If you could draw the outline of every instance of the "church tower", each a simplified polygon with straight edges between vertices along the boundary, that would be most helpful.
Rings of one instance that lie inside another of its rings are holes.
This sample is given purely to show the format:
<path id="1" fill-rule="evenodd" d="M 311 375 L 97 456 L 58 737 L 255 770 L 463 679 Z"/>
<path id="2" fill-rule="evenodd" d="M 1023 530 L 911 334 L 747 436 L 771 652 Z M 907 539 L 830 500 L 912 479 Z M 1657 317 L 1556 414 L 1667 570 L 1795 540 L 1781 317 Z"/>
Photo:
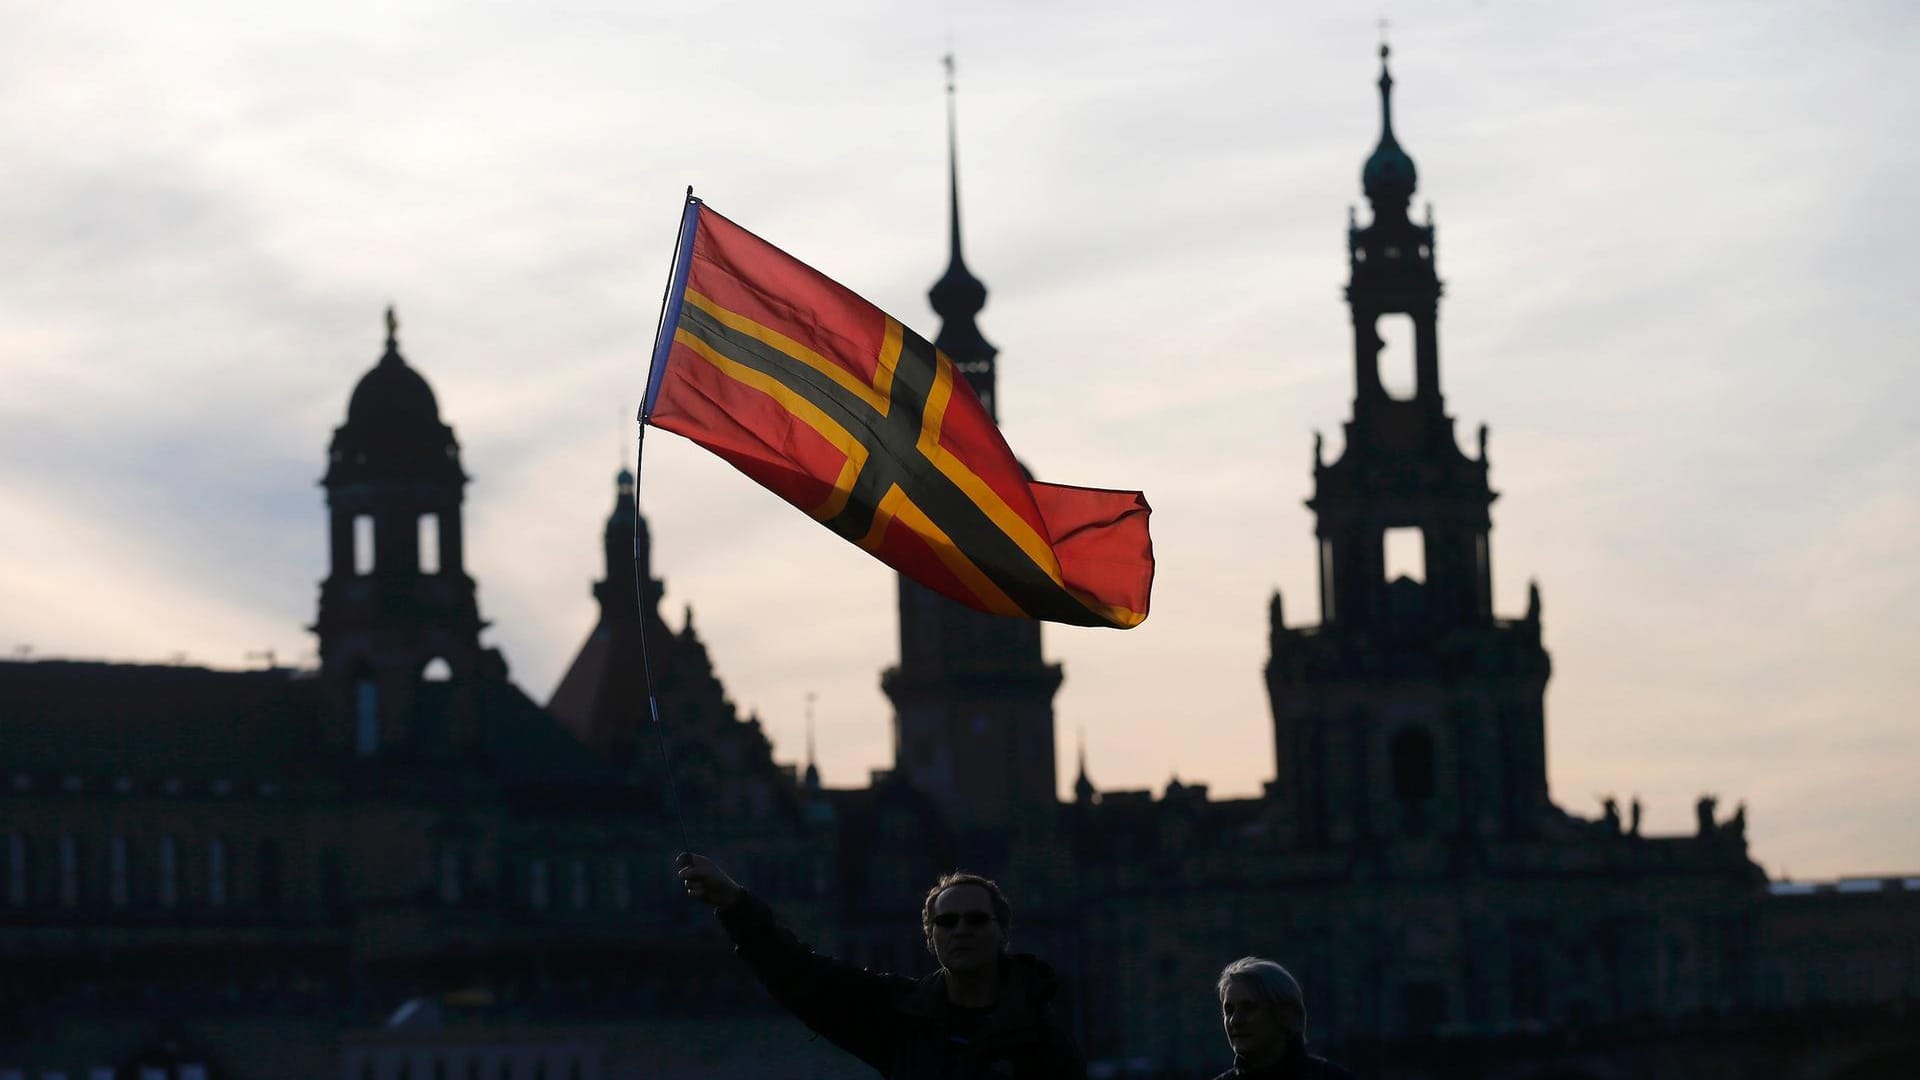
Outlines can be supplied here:
<path id="1" fill-rule="evenodd" d="M 1486 429 L 1481 427 L 1475 456 L 1462 453 L 1441 392 L 1437 321 L 1440 286 L 1431 209 L 1424 224 L 1409 217 L 1417 170 L 1393 131 L 1388 50 L 1381 46 L 1381 136 L 1361 175 L 1372 218 L 1365 227 L 1350 221 L 1348 298 L 1354 327 L 1355 398 L 1339 459 L 1326 463 L 1316 435 L 1312 508 L 1317 518 L 1320 626 L 1289 630 L 1278 594 L 1272 600 L 1268 679 L 1276 727 L 1276 807 L 1298 842 L 1309 845 L 1365 845 L 1417 837 L 1527 835 L 1547 809 L 1542 701 L 1550 663 L 1540 643 L 1537 591 L 1524 619 L 1500 619 L 1493 612 Z"/>
<path id="2" fill-rule="evenodd" d="M 964 853 L 988 852 L 1012 826 L 1052 820 L 1057 803 L 1052 699 L 1062 680 L 1061 668 L 1042 659 L 1039 622 L 975 612 L 902 577 L 899 583 L 900 661 L 882 675 L 882 686 L 895 708 L 896 772 L 933 798 L 960 836 Z M 950 264 L 928 295 L 943 324 L 934 344 L 953 361 L 987 409 L 997 420 L 995 349 L 980 332 L 975 319 L 986 302 L 986 287 L 968 270 L 962 255 L 952 63 L 948 58 L 949 210 Z"/>
<path id="3" fill-rule="evenodd" d="M 500 664 L 497 654 L 482 651 L 475 584 L 463 567 L 462 506 L 466 482 L 453 429 L 441 421 L 432 388 L 400 355 L 394 309 L 387 309 L 385 353 L 353 390 L 345 423 L 335 430 L 324 479 L 330 522 L 330 572 L 322 584 L 315 633 L 319 636 L 322 678 L 331 704 L 324 739 L 331 750 L 369 759 L 417 759 L 449 755 L 473 740 L 471 680 Z"/>

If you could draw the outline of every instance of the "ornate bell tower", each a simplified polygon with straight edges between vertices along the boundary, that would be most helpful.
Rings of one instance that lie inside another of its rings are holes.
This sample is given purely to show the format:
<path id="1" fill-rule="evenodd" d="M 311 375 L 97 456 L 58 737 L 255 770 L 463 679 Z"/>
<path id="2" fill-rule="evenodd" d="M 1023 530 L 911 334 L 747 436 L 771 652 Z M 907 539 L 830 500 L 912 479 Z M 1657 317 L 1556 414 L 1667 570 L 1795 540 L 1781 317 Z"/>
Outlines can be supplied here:
<path id="1" fill-rule="evenodd" d="M 1052 699 L 1062 680 L 1061 668 L 1042 659 L 1039 622 L 976 612 L 902 577 L 899 584 L 900 663 L 882 674 L 882 687 L 895 707 L 896 771 L 934 799 L 967 846 L 966 837 L 1052 820 L 1057 803 Z M 962 257 L 951 61 L 949 57 L 948 106 L 950 165 L 950 264 L 928 295 L 943 324 L 934 344 L 953 361 L 991 414 L 996 415 L 996 348 L 985 340 L 974 320 L 986 301 L 986 288 L 967 268 Z"/>
<path id="2" fill-rule="evenodd" d="M 1462 453 L 1441 392 L 1437 321 L 1440 286 L 1433 219 L 1417 224 L 1407 214 L 1417 171 L 1393 131 L 1388 50 L 1381 46 L 1381 136 L 1361 175 L 1372 221 L 1350 223 L 1348 297 L 1354 328 L 1355 398 L 1339 459 L 1326 463 L 1316 435 L 1314 469 L 1321 626 L 1289 630 L 1278 594 L 1272 600 L 1268 679 L 1276 726 L 1278 810 L 1301 844 L 1364 845 L 1418 837 L 1525 834 L 1535 827 L 1547 804 L 1542 701 L 1550 664 L 1540 642 L 1537 598 L 1524 619 L 1500 620 L 1493 612 L 1486 430 L 1481 427 L 1477 456 Z M 1410 376 L 1392 393 L 1380 367 L 1390 328 L 1410 346 Z"/>
<path id="3" fill-rule="evenodd" d="M 331 705 L 325 740 L 331 749 L 367 759 L 410 759 L 448 755 L 473 738 L 471 680 L 500 663 L 496 654 L 482 653 L 475 585 L 464 569 L 461 507 L 466 481 L 452 429 L 440 420 L 434 394 L 423 377 L 403 360 L 397 341 L 398 319 L 389 307 L 384 355 L 353 390 L 345 423 L 335 430 L 324 480 L 330 519 L 330 573 L 323 583 L 314 631 L 320 639 L 321 671 Z"/>

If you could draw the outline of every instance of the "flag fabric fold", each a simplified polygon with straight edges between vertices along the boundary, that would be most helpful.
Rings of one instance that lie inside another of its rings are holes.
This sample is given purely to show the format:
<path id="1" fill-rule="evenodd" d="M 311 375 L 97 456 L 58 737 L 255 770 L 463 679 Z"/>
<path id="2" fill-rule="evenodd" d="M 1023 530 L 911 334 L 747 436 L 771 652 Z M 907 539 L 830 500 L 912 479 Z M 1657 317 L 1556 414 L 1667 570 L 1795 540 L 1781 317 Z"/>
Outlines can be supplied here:
<path id="1" fill-rule="evenodd" d="M 847 289 L 706 207 L 689 198 L 642 414 L 643 421 L 689 438 L 899 572 L 965 605 L 996 614 L 1084 625 L 1130 628 L 1146 618 L 1154 564 L 1147 524 L 1150 510 L 1142 494 L 1032 482 L 954 363 L 919 336 Z"/>

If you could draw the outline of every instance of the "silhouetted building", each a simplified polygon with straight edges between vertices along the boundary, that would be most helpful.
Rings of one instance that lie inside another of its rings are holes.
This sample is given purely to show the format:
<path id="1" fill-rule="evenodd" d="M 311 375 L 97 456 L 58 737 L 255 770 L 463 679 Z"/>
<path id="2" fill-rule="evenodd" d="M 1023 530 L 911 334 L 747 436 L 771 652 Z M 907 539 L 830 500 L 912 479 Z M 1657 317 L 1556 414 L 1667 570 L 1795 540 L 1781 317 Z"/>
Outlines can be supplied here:
<path id="1" fill-rule="evenodd" d="M 0 1079 L 597 1080 L 614 1077 L 851 1076 L 861 1071 L 769 1003 L 671 878 L 675 792 L 697 838 L 823 948 L 874 968 L 920 971 L 926 959 L 912 915 L 929 880 L 959 863 L 1008 879 L 1023 939 L 1067 971 L 1095 1076 L 1208 1075 L 1224 1056 L 1211 983 L 1223 963 L 1252 951 L 1282 958 L 1305 986 L 1314 1041 L 1379 1077 L 1795 1076 L 1855 1080 L 1920 1074 L 1920 1043 L 1904 1013 L 1920 998 L 1920 877 L 1770 885 L 1747 851 L 1744 807 L 1727 817 L 1703 797 L 1692 834 L 1649 837 L 1611 805 L 1595 820 L 1558 809 L 1547 791 L 1543 695 L 1550 672 L 1537 587 L 1517 618 L 1494 610 L 1486 438 L 1463 454 L 1440 390 L 1435 227 L 1408 217 L 1417 172 L 1393 131 L 1383 62 L 1381 139 L 1361 174 L 1371 219 L 1348 234 L 1357 390 L 1339 457 L 1313 463 L 1320 602 L 1317 624 L 1290 624 L 1274 594 L 1266 675 L 1275 726 L 1275 776 L 1261 797 L 1216 801 L 1203 783 L 1102 793 L 1081 763 L 1071 802 L 1056 797 L 1053 699 L 1063 672 L 1043 657 L 1039 624 L 976 613 L 902 582 L 899 662 L 881 677 L 895 710 L 896 762 L 865 787 L 835 791 L 775 760 L 757 719 L 738 715 L 686 610 L 670 627 L 631 473 L 617 474 L 596 623 L 544 709 L 515 687 L 502 654 L 484 644 L 475 583 L 464 571 L 460 450 L 428 384 L 402 357 L 391 312 L 384 355 L 355 389 L 325 469 L 331 562 L 319 596 L 319 669 L 233 672 L 65 661 L 0 663 Z M 987 291 L 961 259 L 957 155 L 950 159 L 950 265 L 931 293 L 944 349 L 992 409 L 997 355 L 975 323 Z M 670 791 L 638 665 L 647 642 L 675 773 Z M 1383 330 L 1396 321 L 1411 346 L 1404 380 L 1381 378 Z"/>

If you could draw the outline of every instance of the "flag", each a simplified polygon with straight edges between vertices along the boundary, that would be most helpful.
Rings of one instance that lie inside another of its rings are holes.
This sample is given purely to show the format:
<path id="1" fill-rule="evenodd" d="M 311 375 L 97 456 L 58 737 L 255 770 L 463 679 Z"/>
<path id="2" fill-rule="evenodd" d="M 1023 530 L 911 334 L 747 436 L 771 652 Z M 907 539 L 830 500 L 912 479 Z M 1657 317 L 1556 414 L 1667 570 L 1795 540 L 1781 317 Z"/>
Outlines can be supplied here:
<path id="1" fill-rule="evenodd" d="M 970 607 L 997 614 L 1091 626 L 1131 627 L 1145 620 L 1154 565 L 1147 524 L 1150 509 L 1141 493 L 1039 483 L 1030 479 L 964 378 L 929 342 L 844 287 L 689 197 L 642 413 L 643 421 L 689 438 L 902 574 Z"/>

